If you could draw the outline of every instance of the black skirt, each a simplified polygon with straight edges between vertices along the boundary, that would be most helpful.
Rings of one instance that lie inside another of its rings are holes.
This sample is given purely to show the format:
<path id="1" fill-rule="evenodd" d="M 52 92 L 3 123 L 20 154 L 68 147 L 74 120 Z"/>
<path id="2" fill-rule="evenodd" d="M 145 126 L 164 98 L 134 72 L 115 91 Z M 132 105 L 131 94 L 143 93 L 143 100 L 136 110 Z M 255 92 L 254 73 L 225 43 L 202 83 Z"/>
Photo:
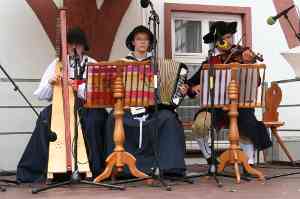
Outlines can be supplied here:
<path id="1" fill-rule="evenodd" d="M 184 130 L 180 121 L 179 121 L 176 113 L 169 110 L 159 110 L 158 113 L 149 113 L 148 119 L 143 124 L 142 145 L 139 149 L 139 138 L 140 134 L 139 121 L 134 119 L 134 117 L 129 111 L 125 112 L 124 118 L 125 140 L 125 149 L 135 157 L 137 161 L 136 163 L 138 169 L 146 173 L 150 173 L 152 168 L 158 167 L 166 173 L 182 174 L 186 168 L 184 159 L 185 149 L 185 143 Z M 111 113 L 107 122 L 107 149 L 108 155 L 114 150 L 113 136 L 114 122 L 113 113 Z M 125 173 L 129 172 L 126 168 Z"/>
<path id="2" fill-rule="evenodd" d="M 42 110 L 36 123 L 36 126 L 23 154 L 18 164 L 17 169 L 17 181 L 22 182 L 32 182 L 43 181 L 46 179 L 48 160 L 49 139 L 51 138 L 50 130 L 51 114 L 52 107 L 51 105 Z M 104 144 L 105 137 L 105 123 L 108 115 L 105 109 L 88 109 L 80 108 L 79 113 L 83 130 L 88 153 L 89 161 L 91 170 L 94 176 L 98 175 L 104 167 L 105 149 L 106 148 Z"/>

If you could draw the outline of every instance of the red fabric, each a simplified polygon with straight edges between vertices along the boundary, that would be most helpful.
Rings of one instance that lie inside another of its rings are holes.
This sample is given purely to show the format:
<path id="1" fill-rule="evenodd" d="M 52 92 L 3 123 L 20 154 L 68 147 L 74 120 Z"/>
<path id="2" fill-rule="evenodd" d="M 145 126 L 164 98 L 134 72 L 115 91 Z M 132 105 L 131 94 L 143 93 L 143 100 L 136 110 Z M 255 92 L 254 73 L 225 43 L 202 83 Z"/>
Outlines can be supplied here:
<path id="1" fill-rule="evenodd" d="M 216 126 L 217 129 L 221 129 L 227 127 L 228 123 L 226 116 L 225 118 L 224 118 L 217 123 Z"/>
<path id="2" fill-rule="evenodd" d="M 85 80 L 73 80 L 73 84 L 76 85 L 77 89 L 78 88 L 80 84 L 85 83 Z"/>
<path id="3" fill-rule="evenodd" d="M 212 56 L 210 62 L 210 64 L 222 64 L 221 57 L 219 56 Z"/>

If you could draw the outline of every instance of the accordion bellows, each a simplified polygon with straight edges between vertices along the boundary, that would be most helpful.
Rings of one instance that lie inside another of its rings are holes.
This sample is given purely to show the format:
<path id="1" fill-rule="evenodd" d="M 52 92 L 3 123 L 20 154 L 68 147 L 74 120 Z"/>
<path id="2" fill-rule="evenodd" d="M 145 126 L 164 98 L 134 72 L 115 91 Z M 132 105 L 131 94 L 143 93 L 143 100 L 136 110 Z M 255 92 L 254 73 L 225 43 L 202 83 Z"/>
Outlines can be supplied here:
<path id="1" fill-rule="evenodd" d="M 184 96 L 180 93 L 180 89 L 179 87 L 186 82 L 188 73 L 188 69 L 186 65 L 182 64 L 183 63 L 176 62 L 170 59 L 159 59 L 158 61 L 159 75 L 159 87 L 160 103 L 163 104 L 168 105 L 177 106 L 181 103 L 184 98 Z"/>

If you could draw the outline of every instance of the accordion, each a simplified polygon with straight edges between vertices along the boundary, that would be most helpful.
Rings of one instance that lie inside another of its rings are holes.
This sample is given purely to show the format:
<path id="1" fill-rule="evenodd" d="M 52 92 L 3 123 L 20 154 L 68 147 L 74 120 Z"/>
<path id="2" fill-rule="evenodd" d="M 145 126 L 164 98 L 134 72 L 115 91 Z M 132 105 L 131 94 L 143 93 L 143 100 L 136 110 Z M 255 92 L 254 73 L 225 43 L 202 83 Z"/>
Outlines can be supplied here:
<path id="1" fill-rule="evenodd" d="M 158 60 L 159 82 L 159 98 L 160 96 L 159 102 L 160 104 L 169 105 L 176 107 L 180 105 L 183 100 L 185 96 L 181 94 L 180 89 L 181 86 L 186 83 L 188 74 L 188 69 L 186 65 L 185 64 L 176 62 L 170 59 L 160 59 Z"/>
<path id="2" fill-rule="evenodd" d="M 107 107 L 112 107 L 115 102 L 112 92 L 112 84 L 117 72 L 117 67 L 121 67 L 123 75 L 122 75 L 124 90 L 124 107 L 144 106 L 147 107 L 155 104 L 154 72 L 150 62 L 138 62 L 118 61 L 116 62 L 101 62 L 88 65 L 86 92 L 86 107 L 92 108 Z M 185 65 L 170 60 L 158 59 L 159 85 L 158 92 L 159 96 L 158 103 L 161 104 L 176 107 L 181 103 L 184 98 L 180 91 L 180 86 L 186 82 L 188 71 Z"/>

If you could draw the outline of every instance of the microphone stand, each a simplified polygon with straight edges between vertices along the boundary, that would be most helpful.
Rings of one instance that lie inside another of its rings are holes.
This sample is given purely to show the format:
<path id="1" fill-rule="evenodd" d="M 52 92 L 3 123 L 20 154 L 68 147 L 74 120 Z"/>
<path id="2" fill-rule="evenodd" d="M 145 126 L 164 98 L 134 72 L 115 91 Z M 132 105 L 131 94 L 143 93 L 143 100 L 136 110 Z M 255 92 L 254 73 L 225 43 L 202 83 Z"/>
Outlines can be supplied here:
<path id="1" fill-rule="evenodd" d="M 289 25 L 293 31 L 297 39 L 300 41 L 300 33 L 297 33 L 294 26 L 293 25 L 290 20 L 287 14 L 289 12 L 285 12 L 283 15 L 288 22 Z M 268 176 L 267 175 L 266 180 L 270 180 L 274 178 L 284 177 L 287 176 L 300 174 L 300 172 L 292 172 L 290 173 L 280 174 L 272 176 Z M 292 168 L 296 166 L 292 165 Z"/>
<path id="2" fill-rule="evenodd" d="M 10 76 L 6 71 L 2 65 L 0 63 L 0 68 L 3 73 L 11 83 L 13 85 L 14 89 L 14 91 L 18 92 L 22 97 L 34 113 L 38 118 L 39 114 L 37 110 L 35 108 L 31 103 L 20 89 L 13 79 Z M 18 182 L 16 181 L 1 179 L 0 178 L 0 182 L 10 183 L 14 184 L 18 184 Z M 2 192 L 6 191 L 6 189 L 3 184 L 3 186 L 0 186 L 0 191 Z"/>
<path id="3" fill-rule="evenodd" d="M 193 178 L 209 176 L 213 176 L 215 181 L 216 181 L 218 187 L 222 187 L 221 183 L 217 177 L 218 176 L 217 169 L 217 160 L 216 153 L 214 145 L 215 141 L 215 129 L 214 125 L 215 111 L 214 104 L 215 88 L 214 90 L 215 82 L 215 73 L 214 64 L 212 60 L 213 57 L 215 52 L 216 46 L 216 41 L 214 40 L 213 44 L 213 48 L 208 51 L 208 66 L 209 64 L 208 73 L 208 85 L 210 102 L 211 108 L 210 107 L 211 117 L 210 125 L 209 129 L 211 141 L 211 155 L 212 165 L 214 166 L 214 170 L 211 174 L 210 170 L 210 166 L 209 169 L 208 173 L 202 173 L 194 175 L 188 176 L 186 177 L 189 178 Z M 207 112 L 208 110 L 210 108 L 207 108 Z"/>
<path id="4" fill-rule="evenodd" d="M 122 186 L 115 185 L 102 183 L 98 183 L 86 180 L 82 180 L 80 174 L 78 167 L 78 114 L 79 104 L 78 95 L 78 91 L 79 85 L 83 79 L 83 72 L 82 68 L 85 68 L 87 63 L 85 62 L 85 66 L 81 66 L 80 62 L 80 58 L 75 48 L 74 49 L 74 63 L 75 61 L 74 68 L 74 77 L 73 81 L 75 81 L 76 86 L 77 87 L 73 89 L 74 97 L 74 113 L 73 111 L 74 117 L 74 135 L 72 147 L 73 150 L 74 170 L 71 175 L 70 180 L 63 182 L 52 184 L 46 187 L 37 189 L 36 188 L 32 189 L 32 193 L 34 194 L 50 189 L 63 186 L 65 185 L 84 184 L 92 185 L 102 187 L 107 187 L 105 188 L 124 190 L 124 187 Z"/>
<path id="5" fill-rule="evenodd" d="M 72 173 L 71 180 L 76 183 L 78 183 L 82 180 L 81 179 L 78 167 L 78 123 L 78 112 L 79 106 L 78 93 L 79 83 L 82 79 L 82 76 L 77 72 L 80 71 L 79 66 L 81 69 L 80 62 L 80 58 L 78 54 L 77 53 L 76 48 L 74 48 L 74 62 L 75 60 L 74 69 L 74 80 L 77 88 L 73 89 L 74 99 L 74 140 L 73 138 L 74 144 L 73 152 L 74 156 L 74 172 Z"/>
<path id="6" fill-rule="evenodd" d="M 293 31 L 297 39 L 300 41 L 300 33 L 295 30 L 295 28 L 291 22 L 288 16 L 288 10 L 284 13 L 283 14 L 284 18 L 287 20 L 289 25 Z M 300 172 L 290 172 L 292 173 L 287 173 L 281 174 L 270 176 L 266 176 L 266 180 L 270 180 L 276 178 L 283 177 L 287 176 L 296 175 L 300 174 Z M 292 165 L 292 169 L 294 166 L 295 165 Z"/>
<path id="7" fill-rule="evenodd" d="M 148 21 L 148 25 L 150 29 L 151 25 L 152 25 L 153 34 L 154 34 L 153 48 L 152 63 L 154 71 L 155 91 L 155 112 L 154 121 L 158 120 L 157 115 L 159 110 L 158 109 L 159 104 L 160 100 L 159 79 L 158 58 L 158 48 L 159 30 L 160 20 L 159 16 L 155 10 L 153 5 L 151 1 L 149 1 L 150 7 L 151 7 L 150 14 Z M 160 166 L 159 159 L 159 142 L 158 129 L 155 125 L 154 130 L 154 132 L 152 138 L 152 143 L 154 155 L 157 167 L 153 169 L 152 178 L 158 180 L 163 187 L 168 191 L 169 191 L 173 190 L 171 186 L 165 182 L 165 179 L 182 181 L 188 183 L 193 183 L 193 182 L 184 177 L 180 178 L 175 177 L 173 178 L 165 177 Z M 155 172 L 157 170 L 158 170 L 158 174 L 156 177 Z"/>
<path id="8" fill-rule="evenodd" d="M 155 10 L 153 5 L 151 1 L 150 2 L 149 1 L 151 9 L 150 12 L 151 15 L 149 16 L 148 23 L 149 29 L 152 24 L 153 33 L 154 37 L 153 44 L 152 48 L 153 48 L 152 52 L 153 52 L 152 58 L 151 60 L 154 71 L 155 97 L 155 112 L 159 111 L 158 110 L 159 98 L 159 91 L 158 86 L 159 82 L 158 71 L 158 45 L 157 41 L 159 36 L 159 34 L 157 30 L 159 29 L 160 21 L 159 16 Z"/>
<path id="9" fill-rule="evenodd" d="M 214 124 L 215 112 L 214 102 L 215 92 L 215 72 L 214 65 L 212 61 L 212 58 L 214 55 L 216 47 L 216 42 L 214 39 L 213 49 L 209 50 L 208 53 L 208 62 L 209 66 L 208 73 L 209 77 L 208 80 L 210 100 L 211 108 L 211 122 L 209 130 L 210 131 L 211 143 L 211 153 L 212 165 L 214 166 L 214 170 L 212 174 L 216 182 L 218 187 L 222 187 L 222 185 L 218 178 L 217 179 L 218 174 L 217 167 L 218 167 L 217 162 L 217 157 L 215 148 L 214 143 L 215 145 L 215 128 Z"/>
<path id="10" fill-rule="evenodd" d="M 153 52 L 151 60 L 154 72 L 154 79 L 155 107 L 154 120 L 155 122 L 158 118 L 157 119 L 159 100 L 160 100 L 159 93 L 159 83 L 158 62 L 158 44 L 157 42 L 159 33 L 158 33 L 160 22 L 159 16 L 155 10 L 153 5 L 151 1 L 150 2 L 150 8 L 151 6 L 150 15 L 148 20 L 148 24 L 149 28 L 152 26 L 154 37 L 153 44 L 152 48 L 153 48 L 152 52 Z M 162 170 L 160 166 L 159 159 L 159 148 L 158 150 L 159 145 L 158 130 L 157 126 L 154 126 L 154 131 L 152 137 L 152 146 L 154 154 L 154 158 L 156 163 L 156 168 L 153 168 L 152 174 L 151 178 L 158 180 L 163 187 L 168 191 L 172 190 L 171 186 L 166 183 L 164 179 Z M 158 175 L 156 177 L 155 172 L 158 171 Z"/>
<path id="11" fill-rule="evenodd" d="M 35 114 L 38 118 L 39 114 L 38 111 L 37 111 L 27 98 L 23 93 L 15 82 L 6 71 L 0 63 L 0 68 L 1 70 L 4 74 L 14 87 L 14 91 L 18 92 L 22 97 L 25 101 Z"/>
<path id="12" fill-rule="evenodd" d="M 287 20 L 289 25 L 293 31 L 297 39 L 300 41 L 300 33 L 297 33 L 294 26 L 293 25 L 290 20 L 287 14 L 287 12 L 283 14 L 285 19 Z"/>

